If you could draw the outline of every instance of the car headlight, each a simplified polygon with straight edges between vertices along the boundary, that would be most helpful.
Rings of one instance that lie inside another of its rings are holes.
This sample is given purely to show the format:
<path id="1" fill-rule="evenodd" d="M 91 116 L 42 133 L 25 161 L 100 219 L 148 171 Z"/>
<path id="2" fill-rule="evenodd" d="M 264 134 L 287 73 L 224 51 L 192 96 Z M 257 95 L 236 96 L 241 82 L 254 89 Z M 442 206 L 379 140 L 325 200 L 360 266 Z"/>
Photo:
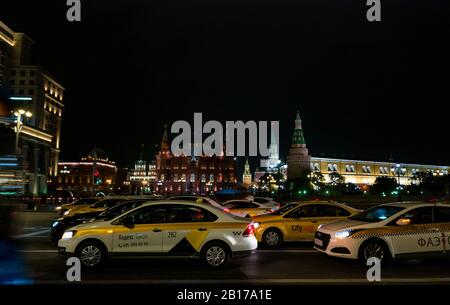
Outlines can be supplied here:
<path id="1" fill-rule="evenodd" d="M 318 230 L 324 226 L 324 224 L 320 224 L 317 229 Z"/>
<path id="2" fill-rule="evenodd" d="M 335 237 L 340 239 L 344 239 L 350 236 L 356 232 L 360 230 L 341 230 L 343 231 L 339 231 L 334 234 Z"/>
<path id="3" fill-rule="evenodd" d="M 62 209 L 62 207 L 61 206 L 57 206 L 56 209 L 57 211 Z"/>
<path id="4" fill-rule="evenodd" d="M 76 233 L 76 231 L 67 231 L 62 235 L 61 239 L 71 239 Z"/>
<path id="5" fill-rule="evenodd" d="M 52 227 L 56 227 L 59 223 L 60 222 L 56 221 L 52 223 Z"/>
<path id="6" fill-rule="evenodd" d="M 69 214 L 70 212 L 70 210 L 68 210 L 64 212 L 63 215 L 65 216 Z"/>

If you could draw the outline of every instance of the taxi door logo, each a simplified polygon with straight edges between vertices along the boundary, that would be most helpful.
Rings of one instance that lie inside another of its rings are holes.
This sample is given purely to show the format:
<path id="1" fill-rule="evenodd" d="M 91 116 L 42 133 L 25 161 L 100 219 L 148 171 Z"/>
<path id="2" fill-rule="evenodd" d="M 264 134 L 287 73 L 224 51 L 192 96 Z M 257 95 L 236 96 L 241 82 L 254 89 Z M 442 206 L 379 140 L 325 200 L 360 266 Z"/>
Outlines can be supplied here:
<path id="1" fill-rule="evenodd" d="M 292 225 L 291 227 L 291 231 L 294 232 L 301 232 L 302 230 L 302 226 L 298 225 Z"/>

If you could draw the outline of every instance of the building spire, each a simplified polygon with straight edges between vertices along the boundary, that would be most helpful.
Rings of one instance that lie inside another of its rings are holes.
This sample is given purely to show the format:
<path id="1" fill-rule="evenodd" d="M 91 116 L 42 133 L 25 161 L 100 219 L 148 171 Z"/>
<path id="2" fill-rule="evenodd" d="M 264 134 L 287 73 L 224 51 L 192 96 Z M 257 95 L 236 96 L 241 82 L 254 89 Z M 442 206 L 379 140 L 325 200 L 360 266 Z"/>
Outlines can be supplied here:
<path id="1" fill-rule="evenodd" d="M 292 139 L 292 145 L 295 145 L 306 146 L 306 144 L 302 128 L 302 122 L 300 116 L 299 111 L 297 111 L 295 122 L 295 127 Z"/>
<path id="2" fill-rule="evenodd" d="M 250 168 L 250 166 L 248 162 L 248 158 L 246 158 L 246 160 L 244 168 L 244 175 L 251 175 Z"/>
<path id="3" fill-rule="evenodd" d="M 141 148 L 139 160 L 143 160 L 144 150 L 144 144 L 141 144 Z"/>
<path id="4" fill-rule="evenodd" d="M 163 142 L 167 142 L 168 140 L 168 133 L 167 129 L 168 125 L 166 123 L 164 126 L 164 131 L 162 139 Z"/>
<path id="5" fill-rule="evenodd" d="M 166 124 L 164 125 L 164 129 L 163 136 L 161 142 L 161 150 L 165 150 L 165 151 L 169 150 L 170 145 L 169 142 L 168 135 L 168 131 L 167 129 L 168 125 Z"/>

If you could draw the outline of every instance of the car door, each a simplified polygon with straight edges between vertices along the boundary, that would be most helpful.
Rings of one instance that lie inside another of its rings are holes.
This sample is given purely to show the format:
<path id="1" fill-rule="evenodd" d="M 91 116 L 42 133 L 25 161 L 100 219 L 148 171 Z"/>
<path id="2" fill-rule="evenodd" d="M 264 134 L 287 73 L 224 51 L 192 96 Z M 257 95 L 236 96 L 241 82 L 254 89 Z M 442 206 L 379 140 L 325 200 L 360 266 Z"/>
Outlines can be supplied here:
<path id="1" fill-rule="evenodd" d="M 152 205 L 148 206 L 145 206 L 125 215 L 118 220 L 114 230 L 113 243 L 113 250 L 114 254 L 127 254 L 132 253 L 136 254 L 159 253 L 163 251 L 163 242 L 164 226 L 168 212 L 168 209 L 166 205 Z"/>
<path id="2" fill-rule="evenodd" d="M 306 240 L 313 239 L 314 234 L 315 230 L 315 226 L 317 215 L 317 204 L 307 204 L 299 207 L 286 214 L 284 217 L 285 220 L 283 225 L 284 229 L 284 236 L 285 240 Z"/>
<path id="3" fill-rule="evenodd" d="M 417 253 L 421 254 L 442 253 L 443 249 L 443 244 L 438 227 L 434 221 L 434 207 L 430 206 L 431 207 L 421 207 L 405 212 L 389 224 L 394 227 L 389 237 L 387 238 L 391 239 L 392 244 L 395 254 L 410 254 Z M 408 220 L 406 225 L 400 225 L 397 223 L 399 219 L 404 219 Z"/>
<path id="4" fill-rule="evenodd" d="M 179 255 L 183 256 L 188 255 L 192 255 L 199 251 L 200 247 L 205 239 L 214 227 L 212 223 L 217 219 L 217 216 L 202 207 L 190 205 L 171 205 L 163 236 L 163 251 L 171 255 Z"/>
<path id="5" fill-rule="evenodd" d="M 341 220 L 345 219 L 351 215 L 351 213 L 343 208 L 335 205 L 325 204 L 318 204 L 316 208 L 316 215 L 311 220 L 313 228 L 313 235 L 320 225 L 325 224 L 337 220 Z M 311 235 L 311 239 L 314 237 Z"/>
<path id="6" fill-rule="evenodd" d="M 443 250 L 446 255 L 450 255 L 450 207 L 436 207 L 435 210 L 435 222 L 437 225 L 439 229 L 443 244 Z"/>

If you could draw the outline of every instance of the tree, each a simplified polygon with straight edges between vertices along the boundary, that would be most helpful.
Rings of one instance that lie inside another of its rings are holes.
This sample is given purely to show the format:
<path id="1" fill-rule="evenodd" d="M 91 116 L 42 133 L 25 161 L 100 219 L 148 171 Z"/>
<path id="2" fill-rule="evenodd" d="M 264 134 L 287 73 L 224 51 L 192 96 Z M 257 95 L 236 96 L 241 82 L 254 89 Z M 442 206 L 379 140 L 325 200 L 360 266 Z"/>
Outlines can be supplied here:
<path id="1" fill-rule="evenodd" d="M 330 182 L 331 185 L 336 186 L 341 185 L 345 183 L 345 177 L 336 172 L 333 172 L 329 174 Z"/>
<path id="2" fill-rule="evenodd" d="M 289 179 L 287 182 L 288 190 L 290 193 L 296 197 L 303 196 L 310 194 L 314 192 L 313 184 L 312 183 L 311 173 L 310 171 L 306 171 L 299 177 L 293 179 Z"/>
<path id="3" fill-rule="evenodd" d="M 310 172 L 310 174 L 308 176 L 309 179 L 312 184 L 314 189 L 318 191 L 323 189 L 324 185 L 325 178 L 321 172 Z"/>
<path id="4" fill-rule="evenodd" d="M 377 177 L 374 183 L 370 188 L 370 192 L 371 194 L 380 195 L 386 195 L 390 194 L 397 189 L 397 180 L 394 178 L 383 176 L 379 176 L 381 177 Z"/>

